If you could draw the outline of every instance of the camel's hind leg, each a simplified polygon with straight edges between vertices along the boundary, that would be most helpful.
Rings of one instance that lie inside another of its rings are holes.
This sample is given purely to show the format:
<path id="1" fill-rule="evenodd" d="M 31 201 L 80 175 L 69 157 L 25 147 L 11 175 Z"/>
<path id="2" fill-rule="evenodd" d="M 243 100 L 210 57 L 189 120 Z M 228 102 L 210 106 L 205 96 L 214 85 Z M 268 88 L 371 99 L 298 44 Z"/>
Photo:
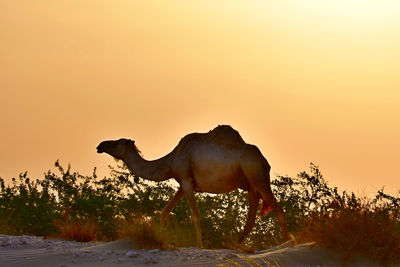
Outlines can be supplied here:
<path id="1" fill-rule="evenodd" d="M 289 239 L 286 226 L 286 217 L 284 212 L 282 208 L 280 207 L 273 194 L 270 185 L 270 167 L 265 159 L 260 159 L 262 156 L 258 149 L 253 148 L 249 150 L 247 156 L 242 159 L 241 166 L 244 174 L 246 178 L 249 183 L 252 190 L 259 193 L 264 201 L 269 205 L 276 215 L 284 236 L 287 239 Z"/>
<path id="2" fill-rule="evenodd" d="M 247 220 L 245 225 L 244 230 L 239 239 L 239 243 L 243 242 L 246 236 L 250 233 L 254 226 L 257 212 L 258 204 L 259 204 L 260 196 L 257 192 L 253 191 L 249 191 L 248 194 L 249 208 Z"/>
<path id="3" fill-rule="evenodd" d="M 268 204 L 272 209 L 276 215 L 284 236 L 287 241 L 289 238 L 286 225 L 286 218 L 285 214 L 283 210 L 278 203 L 275 198 L 270 187 L 270 185 L 266 185 L 263 190 L 258 191 L 261 195 L 264 201 L 266 201 Z"/>
<path id="4" fill-rule="evenodd" d="M 180 187 L 168 204 L 163 208 L 162 213 L 162 221 L 165 222 L 167 217 L 172 210 L 183 197 L 184 196 L 182 188 Z"/>

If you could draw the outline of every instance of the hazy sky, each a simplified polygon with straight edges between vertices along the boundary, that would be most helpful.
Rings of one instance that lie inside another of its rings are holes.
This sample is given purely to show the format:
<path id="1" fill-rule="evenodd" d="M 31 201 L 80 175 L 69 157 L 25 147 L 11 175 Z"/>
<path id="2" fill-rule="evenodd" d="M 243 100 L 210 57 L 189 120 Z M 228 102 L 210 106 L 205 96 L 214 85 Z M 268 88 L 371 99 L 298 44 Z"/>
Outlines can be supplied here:
<path id="1" fill-rule="evenodd" d="M 192 132 L 205 132 L 220 124 L 229 124 L 239 131 L 247 142 L 257 145 L 270 162 L 273 173 L 293 175 L 308 168 L 309 161 L 316 163 L 332 186 L 369 194 L 384 186 L 390 194 L 399 191 L 400 111 L 400 1 L 379 0 L 225 1 L 208 1 L 56 0 L 0 0 L 0 176 L 9 179 L 26 170 L 33 177 L 42 177 L 58 158 L 62 164 L 71 163 L 74 170 L 88 175 L 96 165 L 101 175 L 107 174 L 107 164 L 115 164 L 109 156 L 96 154 L 95 148 L 101 140 L 125 137 L 134 139 L 147 159 L 155 159 L 171 151 L 183 135 Z"/>

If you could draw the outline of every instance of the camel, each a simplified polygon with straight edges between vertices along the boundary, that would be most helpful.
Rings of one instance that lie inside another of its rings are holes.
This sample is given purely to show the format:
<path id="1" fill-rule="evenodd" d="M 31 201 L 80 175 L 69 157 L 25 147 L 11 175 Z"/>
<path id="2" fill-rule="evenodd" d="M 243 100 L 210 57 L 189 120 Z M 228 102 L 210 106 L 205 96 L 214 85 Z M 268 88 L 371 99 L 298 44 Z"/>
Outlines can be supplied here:
<path id="1" fill-rule="evenodd" d="M 170 153 L 156 160 L 150 161 L 143 159 L 133 140 L 125 139 L 102 141 L 97 148 L 98 153 L 106 153 L 117 159 L 122 160 L 133 174 L 144 179 L 158 182 L 173 178 L 179 183 L 180 187 L 170 201 L 161 211 L 162 221 L 165 221 L 168 215 L 180 200 L 185 196 L 191 209 L 192 220 L 195 226 L 197 245 L 203 248 L 202 241 L 199 210 L 195 198 L 195 192 L 221 193 L 229 192 L 239 188 L 248 191 L 249 211 L 244 229 L 239 239 L 239 245 L 251 231 L 255 223 L 259 200 L 263 199 L 260 217 L 272 210 L 275 214 L 286 239 L 288 239 L 285 214 L 274 196 L 270 187 L 270 165 L 260 151 L 255 145 L 247 144 L 236 130 L 227 125 L 221 125 L 206 133 L 192 133 L 183 137 L 178 144 Z"/>

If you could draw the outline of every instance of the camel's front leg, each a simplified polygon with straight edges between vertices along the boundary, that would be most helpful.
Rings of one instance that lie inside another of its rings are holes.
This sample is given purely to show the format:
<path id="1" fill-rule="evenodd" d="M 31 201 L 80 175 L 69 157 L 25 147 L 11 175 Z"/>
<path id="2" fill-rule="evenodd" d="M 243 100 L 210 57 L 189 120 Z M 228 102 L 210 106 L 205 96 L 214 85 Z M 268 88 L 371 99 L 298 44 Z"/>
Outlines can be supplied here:
<path id="1" fill-rule="evenodd" d="M 165 222 L 167 217 L 172 210 L 183 197 L 183 192 L 182 187 L 180 187 L 168 204 L 163 208 L 162 213 L 162 221 Z"/>
<path id="2" fill-rule="evenodd" d="M 183 180 L 181 184 L 181 187 L 186 198 L 187 198 L 189 205 L 191 209 L 192 217 L 192 219 L 195 225 L 196 231 L 196 235 L 198 247 L 201 248 L 203 247 L 202 240 L 200 224 L 200 215 L 198 207 L 196 202 L 194 193 L 193 188 L 193 184 L 192 186 L 191 180 L 187 181 Z"/>
<path id="3" fill-rule="evenodd" d="M 250 232 L 253 228 L 255 224 L 255 221 L 257 212 L 258 204 L 260 199 L 260 195 L 256 192 L 252 191 L 249 191 L 248 194 L 249 208 L 247 220 L 242 234 L 239 239 L 239 243 L 241 243 Z"/>

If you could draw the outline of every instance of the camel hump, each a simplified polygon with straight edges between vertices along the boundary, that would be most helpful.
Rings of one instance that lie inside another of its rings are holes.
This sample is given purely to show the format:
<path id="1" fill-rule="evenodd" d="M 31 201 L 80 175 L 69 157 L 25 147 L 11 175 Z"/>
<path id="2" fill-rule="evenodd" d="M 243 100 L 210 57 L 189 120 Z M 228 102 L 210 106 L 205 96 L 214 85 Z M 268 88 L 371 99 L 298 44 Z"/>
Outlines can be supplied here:
<path id="1" fill-rule="evenodd" d="M 208 136 L 213 140 L 218 142 L 219 143 L 231 144 L 236 145 L 245 143 L 243 139 L 240 135 L 239 132 L 232 128 L 231 126 L 227 125 L 219 125 L 208 133 Z"/>
<path id="2" fill-rule="evenodd" d="M 215 128 L 207 133 L 192 133 L 185 136 L 181 139 L 176 149 L 177 154 L 181 153 L 187 148 L 189 144 L 192 144 L 198 141 L 202 144 L 212 143 L 216 143 L 222 146 L 235 147 L 241 146 L 241 145 L 245 144 L 244 140 L 243 140 L 238 131 L 234 130 L 231 126 L 227 125 L 220 125 Z"/>

